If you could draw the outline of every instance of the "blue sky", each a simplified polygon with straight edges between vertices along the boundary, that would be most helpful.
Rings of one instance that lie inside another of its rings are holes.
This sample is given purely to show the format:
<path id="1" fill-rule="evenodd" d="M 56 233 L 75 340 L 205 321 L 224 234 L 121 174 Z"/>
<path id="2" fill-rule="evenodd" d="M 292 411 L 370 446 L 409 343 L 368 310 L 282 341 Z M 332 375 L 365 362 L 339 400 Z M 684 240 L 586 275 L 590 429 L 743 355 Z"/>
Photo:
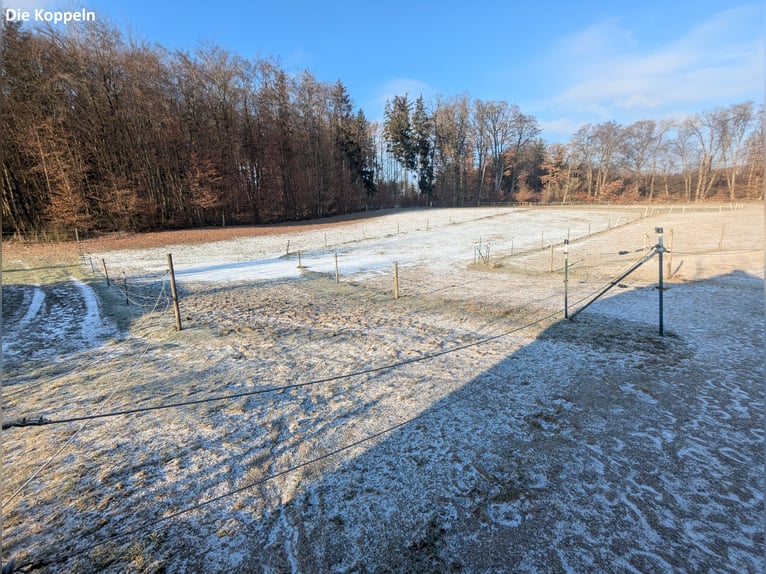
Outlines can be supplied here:
<path id="1" fill-rule="evenodd" d="M 361 107 L 370 120 L 380 119 L 385 101 L 400 93 L 429 98 L 467 93 L 472 99 L 506 100 L 538 118 L 547 141 L 565 141 L 581 125 L 613 120 L 626 125 L 637 120 L 683 116 L 748 99 L 762 103 L 765 89 L 764 34 L 766 19 L 764 3 L 708 0 L 582 1 L 406 1 L 368 2 L 364 0 L 327 2 L 287 0 L 182 2 L 173 0 L 89 0 L 85 2 L 50 0 L 4 0 L 5 8 L 88 9 L 135 37 L 173 49 L 192 50 L 207 41 L 246 57 L 274 57 L 289 72 L 311 71 L 321 82 L 340 80 L 346 85 L 356 107 Z"/>

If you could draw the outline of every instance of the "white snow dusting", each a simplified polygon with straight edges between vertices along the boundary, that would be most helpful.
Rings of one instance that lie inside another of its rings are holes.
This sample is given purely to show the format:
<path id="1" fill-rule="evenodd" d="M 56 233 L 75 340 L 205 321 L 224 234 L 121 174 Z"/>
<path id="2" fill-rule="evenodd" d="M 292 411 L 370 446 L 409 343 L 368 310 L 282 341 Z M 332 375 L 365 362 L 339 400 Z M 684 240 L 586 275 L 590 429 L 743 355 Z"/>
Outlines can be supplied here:
<path id="1" fill-rule="evenodd" d="M 4 546 L 21 564 L 50 559 L 49 571 L 392 572 L 758 572 L 763 557 L 763 231 L 758 207 L 716 212 L 669 209 L 647 218 L 647 208 L 581 208 L 532 209 L 484 208 L 404 211 L 327 229 L 218 242 L 91 254 L 151 291 L 171 252 L 182 296 L 185 330 L 174 334 L 167 314 L 138 322 L 132 339 L 105 343 L 97 298 L 83 282 L 70 291 L 78 313 L 60 311 L 61 331 L 31 342 L 59 346 L 63 333 L 76 333 L 91 346 L 77 361 L 114 352 L 112 366 L 42 384 L 11 397 L 5 417 L 92 413 L 93 401 L 115 385 L 125 389 L 110 400 L 112 411 L 236 394 L 238 398 L 93 421 L 78 435 L 75 448 L 22 499 L 7 508 Z M 664 293 L 664 337 L 659 337 L 656 257 L 572 321 L 563 320 L 563 239 L 570 238 L 569 302 L 574 310 L 653 246 L 658 224 L 674 231 Z M 22 479 L 56 446 L 68 427 L 6 430 L 6 460 Z M 43 308 L 34 295 L 17 322 L 35 323 Z M 392 300 L 391 265 L 401 266 L 402 299 Z M 737 254 L 721 249 L 722 224 Z M 341 283 L 334 281 L 336 253 Z M 243 395 L 285 386 L 282 391 Z"/>

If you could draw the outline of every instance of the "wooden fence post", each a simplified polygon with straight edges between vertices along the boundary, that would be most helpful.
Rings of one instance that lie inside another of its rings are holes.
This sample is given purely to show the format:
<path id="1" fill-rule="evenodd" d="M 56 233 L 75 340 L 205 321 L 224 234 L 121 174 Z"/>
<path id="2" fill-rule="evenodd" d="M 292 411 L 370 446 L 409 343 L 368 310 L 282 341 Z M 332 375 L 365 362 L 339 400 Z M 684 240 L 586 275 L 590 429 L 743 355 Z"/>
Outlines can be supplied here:
<path id="1" fill-rule="evenodd" d="M 553 254 L 554 248 L 553 244 L 550 245 L 549 264 L 549 273 L 553 273 L 553 260 L 554 256 Z"/>
<path id="2" fill-rule="evenodd" d="M 338 257 L 337 253 L 334 254 L 335 266 L 335 280 L 336 284 L 339 283 L 339 274 Z"/>
<path id="3" fill-rule="evenodd" d="M 173 264 L 172 257 L 172 253 L 167 255 L 171 286 L 171 294 L 174 306 L 175 322 L 175 327 L 177 331 L 183 330 L 182 329 L 179 304 Z"/>
<path id="4" fill-rule="evenodd" d="M 107 286 L 110 286 L 110 281 L 108 273 L 106 264 L 105 259 L 102 258 L 102 263 L 104 270 Z"/>
<path id="5" fill-rule="evenodd" d="M 399 281 L 398 266 L 398 262 L 394 262 L 394 299 L 398 299 L 399 297 Z"/>

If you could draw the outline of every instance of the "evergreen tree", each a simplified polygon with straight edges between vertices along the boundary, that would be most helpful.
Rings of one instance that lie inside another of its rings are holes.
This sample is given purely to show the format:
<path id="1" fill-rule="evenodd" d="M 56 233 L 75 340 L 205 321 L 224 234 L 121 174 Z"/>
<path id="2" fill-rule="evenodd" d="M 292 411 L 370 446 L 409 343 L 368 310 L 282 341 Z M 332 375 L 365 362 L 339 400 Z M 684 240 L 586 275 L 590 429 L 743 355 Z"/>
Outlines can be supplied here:
<path id="1" fill-rule="evenodd" d="M 413 130 L 410 118 L 411 114 L 411 105 L 406 94 L 402 96 L 394 96 L 393 102 L 387 102 L 385 110 L 384 135 L 388 146 L 388 150 L 402 167 L 402 182 L 406 185 L 408 170 L 414 170 L 416 165 L 416 153 L 413 135 Z"/>
<path id="2" fill-rule="evenodd" d="M 430 205 L 433 191 L 434 173 L 434 125 L 433 118 L 427 113 L 422 96 L 417 99 L 412 117 L 413 135 L 413 145 L 417 163 L 418 187 L 420 193 L 426 195 L 426 202 Z"/>
<path id="3" fill-rule="evenodd" d="M 359 108 L 355 121 L 355 138 L 358 149 L 358 156 L 355 156 L 356 160 L 352 165 L 355 170 L 362 185 L 368 197 L 373 195 L 378 191 L 374 179 L 374 169 L 373 169 L 375 154 L 373 142 L 370 136 L 371 130 L 368 122 L 363 111 Z"/>
<path id="4" fill-rule="evenodd" d="M 351 100 L 344 85 L 339 80 L 334 87 L 332 96 L 334 119 L 334 130 L 335 144 L 354 184 L 361 184 L 367 196 L 373 195 L 376 190 L 371 163 L 374 156 L 369 135 L 369 125 L 361 109 L 355 117 L 352 113 L 352 107 Z"/>

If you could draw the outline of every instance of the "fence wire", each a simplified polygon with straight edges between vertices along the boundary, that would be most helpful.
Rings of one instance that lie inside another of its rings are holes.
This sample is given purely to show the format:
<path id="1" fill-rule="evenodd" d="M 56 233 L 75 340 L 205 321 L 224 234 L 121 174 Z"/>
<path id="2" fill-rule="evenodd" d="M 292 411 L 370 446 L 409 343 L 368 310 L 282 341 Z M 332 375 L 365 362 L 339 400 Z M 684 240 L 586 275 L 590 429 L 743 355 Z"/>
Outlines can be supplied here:
<path id="1" fill-rule="evenodd" d="M 225 402 L 260 394 L 281 392 L 394 370 L 419 362 L 426 361 L 488 343 L 533 327 L 543 322 L 551 320 L 562 312 L 561 308 L 551 304 L 552 299 L 560 298 L 560 294 L 554 293 L 530 303 L 537 308 L 553 306 L 557 309 L 516 327 L 485 336 L 477 340 L 435 352 L 424 351 L 417 357 L 329 377 L 220 396 L 162 404 L 146 407 L 56 419 L 39 417 L 7 426 L 44 426 L 71 423 L 82 423 L 55 453 L 48 459 L 14 492 L 2 503 L 3 509 L 14 500 L 59 456 L 72 444 L 75 438 L 89 422 L 100 419 L 130 415 L 165 409 L 216 402 Z M 458 396 L 433 408 L 322 455 L 296 464 L 262 478 L 182 509 L 156 520 L 151 520 L 63 555 L 18 565 L 19 569 L 34 568 L 60 563 L 74 556 L 85 554 L 105 544 L 139 534 L 153 531 L 163 524 L 182 515 L 215 503 L 325 459 L 338 455 L 452 405 L 462 399 Z M 160 276 L 125 279 L 122 286 L 119 281 L 120 277 L 110 278 L 110 286 L 125 296 L 127 303 L 146 313 L 156 313 L 165 303 L 165 312 L 170 303 L 167 292 L 168 271 Z M 423 280 L 411 280 L 408 296 L 423 297 L 451 290 L 466 289 L 483 279 L 473 279 L 435 287 Z M 96 408 L 99 411 L 105 408 L 119 390 L 128 383 L 133 372 L 143 361 L 148 346 L 140 355 L 134 365 Z M 367 295 L 357 295 L 360 300 L 369 302 L 380 298 L 384 290 L 365 286 Z M 492 243 L 491 256 L 510 257 L 514 255 L 513 247 L 498 248 Z M 587 300 L 611 283 L 607 283 L 569 303 L 571 308 Z M 483 332 L 501 322 L 504 318 L 497 318 L 485 323 Z M 45 381 L 49 382 L 73 374 L 74 370 Z M 677 255 L 698 254 L 689 252 L 676 252 Z M 490 250 L 487 253 L 485 264 L 490 261 Z M 279 322 L 284 320 L 272 317 L 268 320 Z M 94 274 L 98 274 L 97 268 L 91 263 Z M 20 390 L 5 396 L 12 396 L 24 390 Z M 572 262 L 572 267 L 584 260 Z M 556 267 L 556 272 L 562 271 L 562 267 Z M 368 377 L 361 385 L 373 379 Z M 46 384 L 38 381 L 35 385 Z M 634 252 L 644 251 L 638 248 Z"/>

